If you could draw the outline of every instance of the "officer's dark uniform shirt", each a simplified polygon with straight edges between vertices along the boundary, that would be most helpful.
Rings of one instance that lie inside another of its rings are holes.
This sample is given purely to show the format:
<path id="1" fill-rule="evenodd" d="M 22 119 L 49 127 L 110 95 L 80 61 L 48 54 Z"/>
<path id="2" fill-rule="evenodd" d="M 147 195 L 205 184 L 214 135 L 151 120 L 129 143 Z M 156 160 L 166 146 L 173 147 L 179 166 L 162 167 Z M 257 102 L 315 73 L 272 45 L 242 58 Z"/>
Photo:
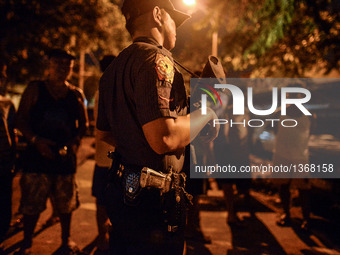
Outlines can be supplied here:
<path id="1" fill-rule="evenodd" d="M 116 151 L 120 154 L 123 164 L 134 165 L 141 167 L 146 166 L 159 171 L 166 171 L 170 165 L 177 172 L 182 169 L 184 158 L 184 149 L 171 155 L 160 155 L 154 152 L 148 143 L 143 133 L 142 126 L 151 121 L 164 117 L 176 118 L 187 114 L 187 97 L 182 75 L 175 66 L 170 52 L 157 43 L 153 38 L 137 38 L 134 43 L 124 50 L 118 56 L 105 71 L 100 81 L 97 129 L 104 131 L 111 131 L 116 141 L 117 146 Z"/>

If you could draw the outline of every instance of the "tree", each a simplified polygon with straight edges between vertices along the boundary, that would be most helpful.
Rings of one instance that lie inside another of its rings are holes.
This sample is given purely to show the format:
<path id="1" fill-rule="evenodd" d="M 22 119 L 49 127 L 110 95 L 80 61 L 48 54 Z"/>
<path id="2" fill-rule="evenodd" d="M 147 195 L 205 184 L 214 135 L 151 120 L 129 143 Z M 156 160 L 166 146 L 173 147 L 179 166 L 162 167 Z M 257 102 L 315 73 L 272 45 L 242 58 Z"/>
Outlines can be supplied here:
<path id="1" fill-rule="evenodd" d="M 66 1 L 54 0 L 45 1 L 43 0 L 20 0 L 16 1 L 12 0 L 0 0 L 0 16 L 1 22 L 0 55 L 8 64 L 9 77 L 13 80 L 22 82 L 33 78 L 37 78 L 41 76 L 43 71 L 43 63 L 45 53 L 52 48 L 64 48 L 72 51 L 79 56 L 81 52 L 95 51 L 99 51 L 103 54 L 107 53 L 116 54 L 128 43 L 128 35 L 124 27 L 124 19 L 121 14 L 117 5 L 107 0 L 70 0 Z"/>
<path id="2" fill-rule="evenodd" d="M 226 68 L 230 70 L 239 70 L 252 69 L 257 76 L 296 77 L 303 77 L 309 70 L 317 68 L 325 73 L 340 69 L 340 44 L 339 40 L 340 20 L 340 1 L 332 0 L 230 0 L 226 1 L 218 0 L 205 0 L 207 12 L 206 17 L 196 24 L 196 28 L 201 29 L 208 26 L 211 31 L 218 30 L 220 35 L 220 55 Z"/>

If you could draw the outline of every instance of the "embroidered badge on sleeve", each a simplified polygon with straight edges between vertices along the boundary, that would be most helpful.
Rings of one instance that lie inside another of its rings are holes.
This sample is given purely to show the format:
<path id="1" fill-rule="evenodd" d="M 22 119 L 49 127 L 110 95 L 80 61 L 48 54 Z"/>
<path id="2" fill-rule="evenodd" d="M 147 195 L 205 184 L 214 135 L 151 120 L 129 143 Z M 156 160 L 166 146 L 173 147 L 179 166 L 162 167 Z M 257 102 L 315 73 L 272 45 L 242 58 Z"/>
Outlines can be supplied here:
<path id="1" fill-rule="evenodd" d="M 156 64 L 156 69 L 158 76 L 159 80 L 163 80 L 173 83 L 174 75 L 174 68 L 173 64 L 169 58 L 170 57 L 165 56 L 161 54 L 157 53 L 155 62 Z"/>

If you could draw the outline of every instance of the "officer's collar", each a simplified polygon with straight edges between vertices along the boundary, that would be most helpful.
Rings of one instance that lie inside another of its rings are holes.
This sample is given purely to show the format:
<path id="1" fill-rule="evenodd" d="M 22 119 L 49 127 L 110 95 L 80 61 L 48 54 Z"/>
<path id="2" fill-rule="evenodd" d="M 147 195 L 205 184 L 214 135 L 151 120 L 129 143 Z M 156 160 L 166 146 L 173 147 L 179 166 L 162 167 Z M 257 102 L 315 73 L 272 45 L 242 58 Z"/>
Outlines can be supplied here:
<path id="1" fill-rule="evenodd" d="M 151 44 L 156 46 L 161 49 L 163 48 L 154 38 L 148 37 L 140 37 L 136 38 L 133 42 L 135 43 L 136 42 L 142 42 Z"/>

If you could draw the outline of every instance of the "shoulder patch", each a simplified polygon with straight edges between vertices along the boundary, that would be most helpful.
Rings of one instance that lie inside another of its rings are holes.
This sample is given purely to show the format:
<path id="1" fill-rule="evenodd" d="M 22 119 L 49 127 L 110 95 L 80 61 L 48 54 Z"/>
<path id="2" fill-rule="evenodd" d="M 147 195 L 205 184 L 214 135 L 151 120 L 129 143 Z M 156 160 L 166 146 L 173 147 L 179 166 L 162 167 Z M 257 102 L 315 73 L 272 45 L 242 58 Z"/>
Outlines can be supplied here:
<path id="1" fill-rule="evenodd" d="M 155 62 L 156 64 L 156 68 L 155 66 L 158 76 L 159 80 L 163 80 L 173 83 L 174 75 L 174 66 L 170 59 L 166 56 L 162 54 L 158 53 L 157 53 Z"/>

